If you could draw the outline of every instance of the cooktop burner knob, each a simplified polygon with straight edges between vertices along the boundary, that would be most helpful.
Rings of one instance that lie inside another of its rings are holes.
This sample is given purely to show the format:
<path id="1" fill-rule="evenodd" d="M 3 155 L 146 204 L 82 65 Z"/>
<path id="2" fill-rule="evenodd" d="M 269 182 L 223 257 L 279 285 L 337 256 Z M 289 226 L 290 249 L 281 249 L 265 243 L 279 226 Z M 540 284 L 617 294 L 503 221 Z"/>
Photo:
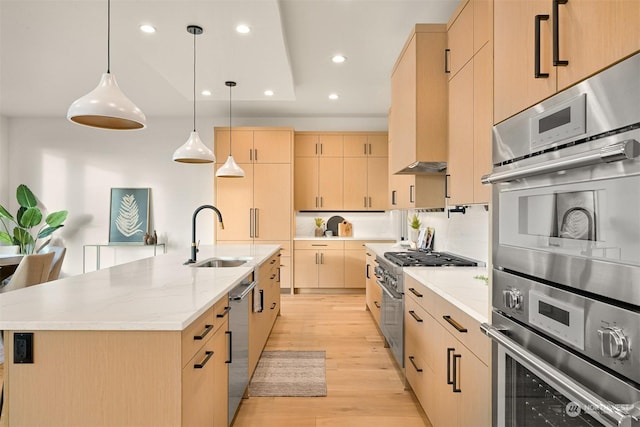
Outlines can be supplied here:
<path id="1" fill-rule="evenodd" d="M 606 358 L 611 358 L 619 360 L 627 359 L 630 349 L 628 337 L 624 334 L 621 328 L 615 327 L 606 327 L 597 331 L 601 341 L 601 346 L 602 356 Z"/>
<path id="2" fill-rule="evenodd" d="M 503 290 L 503 302 L 505 307 L 510 309 L 519 310 L 522 308 L 523 299 L 523 295 L 521 293 L 518 289 L 509 289 L 507 290 Z"/>

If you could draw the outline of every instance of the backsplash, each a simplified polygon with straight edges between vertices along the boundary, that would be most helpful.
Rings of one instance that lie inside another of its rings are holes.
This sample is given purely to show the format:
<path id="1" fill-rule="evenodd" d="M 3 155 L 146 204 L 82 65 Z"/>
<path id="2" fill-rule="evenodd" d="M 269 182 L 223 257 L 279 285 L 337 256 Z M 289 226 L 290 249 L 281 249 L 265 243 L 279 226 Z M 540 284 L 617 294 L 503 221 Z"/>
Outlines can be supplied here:
<path id="1" fill-rule="evenodd" d="M 445 251 L 469 257 L 487 263 L 489 248 L 489 212 L 482 205 L 475 205 L 466 207 L 466 213 L 451 213 L 447 219 L 447 212 L 417 212 L 423 226 L 435 228 L 435 238 L 434 251 Z M 410 210 L 407 214 L 414 214 Z"/>
<path id="2" fill-rule="evenodd" d="M 296 212 L 296 237 L 313 237 L 315 228 L 314 218 L 319 217 L 323 218 L 326 222 L 334 215 L 340 216 L 353 225 L 353 237 L 357 239 L 375 238 L 390 239 L 397 239 L 399 234 L 397 225 L 396 216 L 391 212 Z"/>

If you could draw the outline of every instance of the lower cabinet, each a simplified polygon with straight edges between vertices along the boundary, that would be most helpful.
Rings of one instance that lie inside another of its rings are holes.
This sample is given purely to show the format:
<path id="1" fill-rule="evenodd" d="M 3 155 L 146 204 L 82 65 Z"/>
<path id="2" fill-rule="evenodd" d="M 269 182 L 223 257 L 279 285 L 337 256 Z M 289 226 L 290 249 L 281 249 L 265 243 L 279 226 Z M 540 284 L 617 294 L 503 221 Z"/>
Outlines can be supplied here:
<path id="1" fill-rule="evenodd" d="M 481 333 L 478 322 L 411 277 L 405 275 L 405 289 L 411 290 L 405 294 L 405 374 L 407 380 L 434 427 L 447 426 L 487 426 L 491 424 L 491 387 L 489 366 L 490 348 L 490 340 Z"/>
<path id="2" fill-rule="evenodd" d="M 250 299 L 251 308 L 249 316 L 249 377 L 252 376 L 259 359 L 280 309 L 280 285 L 279 280 L 280 254 L 278 253 L 259 266 L 257 273 L 257 282 L 255 290 Z"/>
<path id="3" fill-rule="evenodd" d="M 299 240 L 294 242 L 294 282 L 296 288 L 344 288 L 344 242 L 340 240 L 336 241 L 312 240 Z"/>
<path id="4" fill-rule="evenodd" d="M 375 268 L 377 264 L 375 260 L 376 254 L 369 249 L 365 249 L 365 270 L 366 292 L 366 304 L 367 308 L 371 313 L 376 322 L 377 326 L 380 327 L 381 315 L 381 310 L 382 290 L 378 284 L 376 283 Z"/>

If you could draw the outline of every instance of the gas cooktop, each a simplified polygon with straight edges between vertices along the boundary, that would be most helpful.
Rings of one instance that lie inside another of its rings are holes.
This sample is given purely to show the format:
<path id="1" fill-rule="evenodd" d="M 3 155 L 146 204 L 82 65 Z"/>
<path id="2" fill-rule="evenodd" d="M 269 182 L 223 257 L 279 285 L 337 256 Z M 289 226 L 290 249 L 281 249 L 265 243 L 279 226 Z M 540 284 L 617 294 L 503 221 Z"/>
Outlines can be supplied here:
<path id="1" fill-rule="evenodd" d="M 477 266 L 478 262 L 445 252 L 422 251 L 412 250 L 413 251 L 399 252 L 388 252 L 384 253 L 384 257 L 396 265 L 403 267 L 438 266 Z"/>

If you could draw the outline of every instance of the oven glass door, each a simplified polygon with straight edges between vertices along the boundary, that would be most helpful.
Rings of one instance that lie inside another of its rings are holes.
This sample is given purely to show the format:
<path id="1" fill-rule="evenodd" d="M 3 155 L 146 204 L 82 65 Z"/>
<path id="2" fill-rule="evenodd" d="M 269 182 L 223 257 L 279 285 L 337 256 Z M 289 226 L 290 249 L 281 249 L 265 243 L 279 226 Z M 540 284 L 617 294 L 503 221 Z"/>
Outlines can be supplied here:
<path id="1" fill-rule="evenodd" d="M 382 289 L 381 320 L 381 329 L 386 340 L 400 368 L 404 366 L 404 303 L 402 295 L 396 295 L 384 287 L 384 285 L 380 285 Z"/>
<path id="2" fill-rule="evenodd" d="M 503 378 L 500 405 L 499 425 L 516 427 L 535 426 L 581 427 L 610 425 L 601 422 L 594 418 L 586 412 L 574 401 L 557 390 L 551 385 L 530 370 L 507 352 L 503 352 L 501 356 L 502 365 L 500 369 Z"/>

